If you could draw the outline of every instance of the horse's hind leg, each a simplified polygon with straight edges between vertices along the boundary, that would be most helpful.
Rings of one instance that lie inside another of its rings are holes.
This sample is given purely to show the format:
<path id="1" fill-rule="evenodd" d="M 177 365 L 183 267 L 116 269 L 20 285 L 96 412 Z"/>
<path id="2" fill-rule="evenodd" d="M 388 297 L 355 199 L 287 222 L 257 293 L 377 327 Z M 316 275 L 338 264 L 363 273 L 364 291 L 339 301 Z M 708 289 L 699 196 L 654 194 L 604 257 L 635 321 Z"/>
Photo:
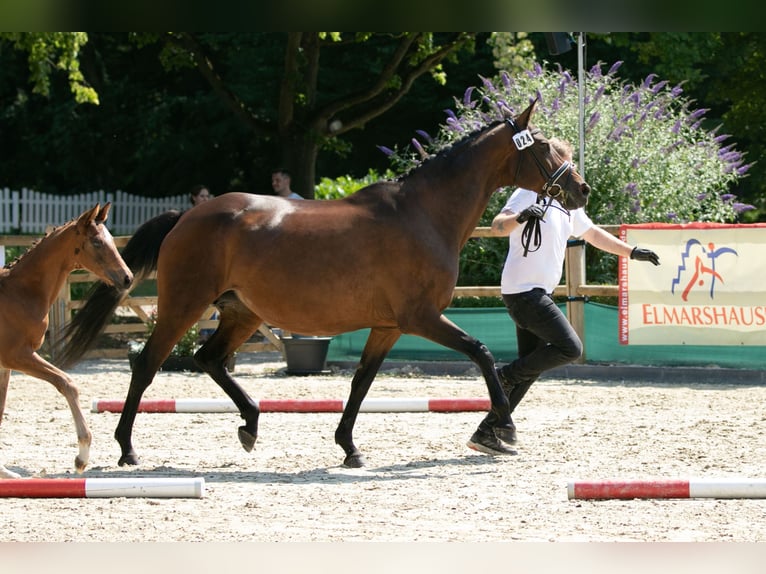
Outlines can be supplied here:
<path id="1" fill-rule="evenodd" d="M 344 465 L 353 468 L 363 467 L 365 463 L 363 455 L 354 444 L 352 434 L 356 419 L 362 403 L 379 369 L 388 353 L 401 335 L 400 331 L 393 329 L 372 329 L 363 350 L 360 361 L 351 383 L 351 389 L 348 400 L 335 434 L 335 442 L 345 451 Z"/>
<path id="2" fill-rule="evenodd" d="M 238 437 L 244 449 L 248 452 L 252 451 L 257 440 L 258 422 L 260 412 L 258 406 L 237 382 L 233 378 L 226 368 L 227 359 L 256 331 L 262 321 L 249 310 L 232 294 L 226 294 L 216 302 L 220 312 L 220 316 L 218 328 L 196 353 L 195 358 L 198 363 L 234 402 L 245 422 L 238 430 Z"/>
<path id="3" fill-rule="evenodd" d="M 440 315 L 437 320 L 430 319 L 410 320 L 408 333 L 421 336 L 466 355 L 479 367 L 485 380 L 491 403 L 491 418 L 494 432 L 499 439 L 509 443 L 515 442 L 515 428 L 511 420 L 509 403 L 500 383 L 494 364 L 494 359 L 488 348 L 479 341 L 465 332 L 443 315 Z"/>
<path id="4" fill-rule="evenodd" d="M 10 369 L 0 368 L 0 425 L 2 422 L 6 401 L 8 387 L 11 371 Z M 0 463 L 0 478 L 18 478 L 21 476 L 7 469 Z"/>
<path id="5" fill-rule="evenodd" d="M 14 359 L 13 365 L 8 365 L 13 369 L 23 372 L 29 375 L 49 382 L 63 395 L 67 402 L 74 420 L 78 442 L 79 452 L 75 459 L 75 467 L 78 473 L 82 473 L 89 462 L 89 456 L 92 437 L 79 404 L 79 391 L 68 375 L 46 361 L 35 352 L 25 357 Z"/>

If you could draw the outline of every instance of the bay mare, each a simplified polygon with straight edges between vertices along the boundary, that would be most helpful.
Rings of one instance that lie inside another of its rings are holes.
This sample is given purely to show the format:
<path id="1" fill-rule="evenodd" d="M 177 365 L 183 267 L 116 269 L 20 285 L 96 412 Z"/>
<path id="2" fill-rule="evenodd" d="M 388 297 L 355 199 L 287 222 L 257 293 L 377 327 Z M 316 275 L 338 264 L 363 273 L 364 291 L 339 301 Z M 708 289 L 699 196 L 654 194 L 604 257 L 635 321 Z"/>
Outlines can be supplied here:
<path id="1" fill-rule="evenodd" d="M 364 328 L 371 330 L 352 381 L 349 397 L 334 437 L 345 453 L 344 465 L 361 468 L 365 459 L 351 439 L 358 410 L 388 352 L 403 333 L 420 336 L 467 355 L 481 369 L 498 422 L 494 430 L 499 439 L 510 437 L 513 430 L 508 403 L 496 374 L 493 356 L 485 346 L 441 314 L 451 301 L 458 276 L 459 253 L 471 235 L 495 190 L 515 184 L 557 198 L 566 210 L 585 206 L 590 187 L 529 122 L 536 106 L 536 100 L 515 118 L 507 117 L 469 135 L 429 159 L 397 181 L 376 182 L 343 199 L 316 201 L 228 192 L 182 214 L 170 211 L 144 223 L 121 252 L 139 281 L 151 270 L 157 269 L 158 309 L 156 326 L 133 367 L 129 390 L 114 436 L 121 446 L 120 465 L 140 462 L 132 444 L 132 429 L 141 397 L 176 342 L 213 302 L 221 314 L 218 328 L 195 355 L 195 359 L 236 404 L 244 421 L 238 432 L 240 443 L 249 452 L 256 442 L 259 408 L 225 368 L 226 360 L 263 322 L 287 331 L 309 335 L 332 335 Z M 99 286 L 69 326 L 63 365 L 78 360 L 96 339 L 125 293 L 122 287 Z"/>
<path id="2" fill-rule="evenodd" d="M 83 472 L 89 460 L 91 434 L 80 408 L 78 389 L 67 374 L 44 359 L 37 352 L 43 343 L 48 326 L 48 313 L 71 271 L 75 269 L 84 268 L 96 274 L 102 281 L 120 291 L 128 289 L 134 276 L 121 257 L 105 224 L 111 204 L 97 205 L 81 214 L 78 218 L 52 230 L 17 260 L 0 271 L 0 423 L 3 418 L 11 372 L 15 370 L 51 383 L 66 399 L 74 420 L 79 448 L 75 461 L 76 471 Z M 18 478 L 19 474 L 0 465 L 0 478 Z"/>

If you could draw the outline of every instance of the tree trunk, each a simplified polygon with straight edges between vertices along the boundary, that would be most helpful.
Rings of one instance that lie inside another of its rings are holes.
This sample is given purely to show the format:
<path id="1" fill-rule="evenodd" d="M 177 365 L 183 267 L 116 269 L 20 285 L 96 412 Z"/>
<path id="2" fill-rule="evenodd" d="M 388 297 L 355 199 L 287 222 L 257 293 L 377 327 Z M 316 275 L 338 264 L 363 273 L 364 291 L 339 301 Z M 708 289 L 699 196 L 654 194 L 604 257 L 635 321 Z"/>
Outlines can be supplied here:
<path id="1" fill-rule="evenodd" d="M 313 199 L 316 180 L 316 163 L 319 146 L 317 140 L 310 131 L 306 132 L 293 134 L 283 140 L 282 153 L 282 158 L 284 165 L 291 173 L 291 184 L 292 190 L 307 199 Z"/>

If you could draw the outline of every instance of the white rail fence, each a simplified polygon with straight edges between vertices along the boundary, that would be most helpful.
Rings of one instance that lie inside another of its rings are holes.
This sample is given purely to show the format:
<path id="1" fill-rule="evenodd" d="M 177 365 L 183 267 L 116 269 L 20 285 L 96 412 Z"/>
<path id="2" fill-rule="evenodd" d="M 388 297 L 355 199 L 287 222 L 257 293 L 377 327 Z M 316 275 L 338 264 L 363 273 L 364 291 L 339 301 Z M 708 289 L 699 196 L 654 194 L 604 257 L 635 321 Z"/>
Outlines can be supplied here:
<path id="1" fill-rule="evenodd" d="M 69 196 L 56 196 L 23 188 L 19 191 L 6 188 L 0 190 L 0 234 L 44 234 L 48 226 L 59 226 L 69 221 L 97 203 L 111 202 L 112 206 L 107 225 L 113 235 L 131 235 L 137 227 L 149 219 L 169 209 L 187 209 L 190 205 L 188 195 L 183 194 L 171 197 L 157 198 L 150 198 L 133 195 L 120 191 L 111 192 L 97 191 Z"/>

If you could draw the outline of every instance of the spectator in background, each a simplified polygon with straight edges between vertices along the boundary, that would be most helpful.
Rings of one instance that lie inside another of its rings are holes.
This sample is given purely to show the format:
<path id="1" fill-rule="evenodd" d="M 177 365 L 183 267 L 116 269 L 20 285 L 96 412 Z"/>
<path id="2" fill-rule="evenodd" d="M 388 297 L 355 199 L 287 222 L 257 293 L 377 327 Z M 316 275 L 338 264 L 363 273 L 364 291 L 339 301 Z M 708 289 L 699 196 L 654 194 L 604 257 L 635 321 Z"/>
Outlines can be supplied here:
<path id="1" fill-rule="evenodd" d="M 190 201 L 193 207 L 209 200 L 213 197 L 210 193 L 206 185 L 198 184 L 193 187 L 190 191 Z"/>
<path id="2" fill-rule="evenodd" d="M 274 192 L 281 197 L 292 199 L 303 199 L 303 197 L 291 190 L 291 177 L 288 171 L 280 167 L 272 172 L 271 181 Z"/>

